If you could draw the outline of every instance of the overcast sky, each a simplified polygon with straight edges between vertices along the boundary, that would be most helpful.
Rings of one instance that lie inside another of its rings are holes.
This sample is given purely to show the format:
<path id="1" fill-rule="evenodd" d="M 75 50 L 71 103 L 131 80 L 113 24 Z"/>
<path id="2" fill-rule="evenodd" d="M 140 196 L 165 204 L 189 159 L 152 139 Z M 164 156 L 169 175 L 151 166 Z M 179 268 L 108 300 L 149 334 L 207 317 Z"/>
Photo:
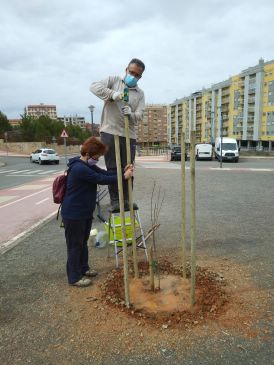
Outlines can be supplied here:
<path id="1" fill-rule="evenodd" d="M 274 59 L 274 0 L 225 0 L 195 0 L 191 1 L 179 0 L 140 0 L 136 1 L 112 0 L 0 0 L 0 109 L 10 118 L 18 118 L 26 105 L 44 103 L 57 105 L 58 116 L 68 115 L 76 113 L 90 121 L 88 106 L 92 103 L 95 107 L 94 122 L 99 121 L 103 103 L 89 92 L 90 82 L 102 79 L 110 75 L 123 75 L 128 62 L 132 57 L 139 57 L 146 65 L 146 70 L 139 85 L 145 92 L 147 103 L 170 103 L 179 98 L 223 80 L 250 66 L 257 64 L 260 57 L 269 60 Z"/>

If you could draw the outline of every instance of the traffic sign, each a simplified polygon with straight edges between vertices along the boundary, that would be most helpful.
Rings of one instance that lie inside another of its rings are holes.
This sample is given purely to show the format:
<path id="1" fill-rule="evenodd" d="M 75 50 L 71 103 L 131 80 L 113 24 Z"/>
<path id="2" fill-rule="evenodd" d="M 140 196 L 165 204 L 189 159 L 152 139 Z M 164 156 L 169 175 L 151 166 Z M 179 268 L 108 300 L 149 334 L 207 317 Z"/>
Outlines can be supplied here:
<path id="1" fill-rule="evenodd" d="M 69 137 L 65 129 L 63 129 L 63 130 L 60 137 L 64 138 L 68 138 Z"/>

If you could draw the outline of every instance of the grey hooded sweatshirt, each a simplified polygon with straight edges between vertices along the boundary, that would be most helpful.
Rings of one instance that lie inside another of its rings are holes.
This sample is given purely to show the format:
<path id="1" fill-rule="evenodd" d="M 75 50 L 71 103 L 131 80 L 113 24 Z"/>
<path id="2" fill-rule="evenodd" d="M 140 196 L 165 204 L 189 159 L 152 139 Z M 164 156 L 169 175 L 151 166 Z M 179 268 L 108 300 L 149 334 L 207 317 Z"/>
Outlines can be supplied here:
<path id="1" fill-rule="evenodd" d="M 124 116 L 122 112 L 122 106 L 125 105 L 123 101 L 113 101 L 112 97 L 115 91 L 123 92 L 125 85 L 124 81 L 118 76 L 111 76 L 106 79 L 91 84 L 90 89 L 91 92 L 104 101 L 104 105 L 101 118 L 101 124 L 100 131 L 114 135 L 125 136 L 124 125 Z M 136 139 L 136 136 L 134 126 L 143 119 L 145 104 L 144 92 L 137 86 L 129 89 L 129 100 L 128 105 L 130 106 L 132 113 L 129 119 L 129 134 L 131 139 Z"/>

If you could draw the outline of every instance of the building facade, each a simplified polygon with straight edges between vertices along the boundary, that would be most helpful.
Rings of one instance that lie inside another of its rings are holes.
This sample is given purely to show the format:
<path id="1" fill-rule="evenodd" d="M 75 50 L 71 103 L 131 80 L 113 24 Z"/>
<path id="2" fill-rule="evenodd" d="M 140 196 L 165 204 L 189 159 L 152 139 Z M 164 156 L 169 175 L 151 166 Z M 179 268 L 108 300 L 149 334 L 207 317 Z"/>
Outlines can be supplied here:
<path id="1" fill-rule="evenodd" d="M 16 127 L 20 126 L 20 125 L 22 121 L 21 119 L 9 119 L 9 123 L 12 127 Z"/>
<path id="2" fill-rule="evenodd" d="M 177 99 L 170 106 L 169 112 L 167 117 L 169 136 L 168 140 L 169 144 L 179 144 L 182 130 L 185 132 L 186 142 L 190 142 L 190 130 L 196 130 L 196 142 L 214 142 L 216 137 L 223 136 L 237 139 L 239 145 L 247 149 L 270 150 L 274 149 L 274 60 L 267 62 L 260 59 L 258 64 L 243 71 L 239 74 L 219 83 L 212 85 L 211 88 L 201 90 L 181 99 Z"/>
<path id="3" fill-rule="evenodd" d="M 45 115 L 51 118 L 52 119 L 57 119 L 57 112 L 56 105 L 46 105 L 42 103 L 38 104 L 40 105 L 29 105 L 25 107 L 25 111 L 26 115 L 33 117 L 39 117 Z"/>
<path id="4" fill-rule="evenodd" d="M 85 119 L 84 117 L 80 117 L 76 114 L 77 115 L 71 116 L 58 117 L 58 121 L 64 123 L 65 127 L 69 125 L 79 126 L 80 127 L 84 129 L 86 129 L 86 124 Z"/>
<path id="5" fill-rule="evenodd" d="M 167 136 L 167 106 L 160 104 L 148 104 L 145 108 L 144 116 L 143 121 L 138 123 L 135 127 L 137 138 L 137 142 L 139 146 L 146 147 L 159 146 L 163 147 L 167 146 L 168 139 Z"/>

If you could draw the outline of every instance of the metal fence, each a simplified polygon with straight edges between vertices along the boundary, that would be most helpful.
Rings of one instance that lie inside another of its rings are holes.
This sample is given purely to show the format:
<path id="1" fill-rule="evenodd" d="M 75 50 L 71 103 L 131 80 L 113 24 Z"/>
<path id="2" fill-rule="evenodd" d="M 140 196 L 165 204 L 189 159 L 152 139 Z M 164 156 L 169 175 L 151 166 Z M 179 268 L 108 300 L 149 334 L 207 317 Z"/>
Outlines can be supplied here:
<path id="1" fill-rule="evenodd" d="M 143 148 L 138 148 L 137 146 L 137 156 L 161 156 L 166 155 L 169 153 L 170 149 L 166 148 L 155 148 L 151 147 Z"/>

